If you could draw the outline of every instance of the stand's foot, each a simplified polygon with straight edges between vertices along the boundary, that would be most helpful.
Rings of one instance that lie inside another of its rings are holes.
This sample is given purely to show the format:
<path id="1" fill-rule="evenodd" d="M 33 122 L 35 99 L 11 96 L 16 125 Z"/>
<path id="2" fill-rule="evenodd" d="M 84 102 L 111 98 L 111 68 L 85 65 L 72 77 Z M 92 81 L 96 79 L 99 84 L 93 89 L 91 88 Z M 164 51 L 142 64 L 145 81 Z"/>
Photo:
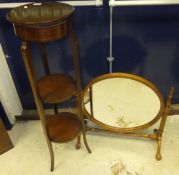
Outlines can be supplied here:
<path id="1" fill-rule="evenodd" d="M 54 162 L 51 162 L 51 166 L 50 171 L 53 172 L 54 170 Z"/>
<path id="2" fill-rule="evenodd" d="M 158 161 L 162 159 L 161 152 L 161 141 L 162 139 L 160 135 L 157 140 L 157 145 L 158 143 L 157 149 L 156 158 Z"/>
<path id="3" fill-rule="evenodd" d="M 53 172 L 54 170 L 54 154 L 52 146 L 52 145 L 49 141 L 49 149 L 50 153 L 51 163 L 50 171 Z"/>
<path id="4" fill-rule="evenodd" d="M 81 147 L 81 136 L 78 136 L 77 141 L 75 148 L 78 149 L 82 148 Z"/>

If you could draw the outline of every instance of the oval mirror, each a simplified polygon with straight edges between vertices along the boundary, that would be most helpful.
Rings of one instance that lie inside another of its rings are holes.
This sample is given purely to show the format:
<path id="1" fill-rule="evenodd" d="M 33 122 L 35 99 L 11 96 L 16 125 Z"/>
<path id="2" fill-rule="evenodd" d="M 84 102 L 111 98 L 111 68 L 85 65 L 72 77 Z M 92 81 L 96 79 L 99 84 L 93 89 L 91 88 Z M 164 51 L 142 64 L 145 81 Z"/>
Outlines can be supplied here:
<path id="1" fill-rule="evenodd" d="M 162 114 L 164 106 L 164 101 L 162 96 L 157 88 L 150 82 L 140 77 L 131 74 L 121 73 L 114 73 L 110 74 L 106 74 L 98 77 L 92 80 L 83 91 L 83 103 L 84 109 L 83 109 L 85 116 L 86 116 L 95 123 L 106 129 L 114 131 L 129 132 L 146 128 L 152 125 L 158 121 Z"/>

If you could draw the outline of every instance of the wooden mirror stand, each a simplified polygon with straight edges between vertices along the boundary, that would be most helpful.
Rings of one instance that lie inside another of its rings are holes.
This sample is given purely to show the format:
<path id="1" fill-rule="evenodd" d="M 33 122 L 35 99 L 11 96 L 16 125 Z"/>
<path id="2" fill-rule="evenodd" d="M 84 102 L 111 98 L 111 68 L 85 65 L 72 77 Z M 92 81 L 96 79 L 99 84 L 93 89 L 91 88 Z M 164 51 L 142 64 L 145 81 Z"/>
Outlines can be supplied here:
<path id="1" fill-rule="evenodd" d="M 88 127 L 88 131 L 105 132 L 109 132 L 117 134 L 123 134 L 127 136 L 136 137 L 141 137 L 151 139 L 157 141 L 157 150 L 156 159 L 161 161 L 161 146 L 162 136 L 164 129 L 166 120 L 169 113 L 171 109 L 171 101 L 174 91 L 173 87 L 170 88 L 167 100 L 165 102 L 162 96 L 158 89 L 150 82 L 143 78 L 135 75 L 124 73 L 113 73 L 109 74 L 105 74 L 95 78 L 89 83 L 83 91 L 83 112 L 86 117 L 95 124 L 98 126 L 96 127 Z M 159 127 L 151 133 L 145 132 L 145 130 L 156 124 L 160 119 Z"/>

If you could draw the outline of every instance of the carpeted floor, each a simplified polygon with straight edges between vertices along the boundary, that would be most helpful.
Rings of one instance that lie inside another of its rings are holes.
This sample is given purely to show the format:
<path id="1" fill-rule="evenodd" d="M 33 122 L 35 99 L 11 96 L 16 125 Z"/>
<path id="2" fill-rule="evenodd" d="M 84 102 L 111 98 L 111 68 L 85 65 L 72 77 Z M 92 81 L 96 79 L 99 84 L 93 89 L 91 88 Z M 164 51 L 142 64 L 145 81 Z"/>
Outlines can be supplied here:
<path id="1" fill-rule="evenodd" d="M 179 175 L 179 116 L 169 116 L 167 122 L 163 138 L 162 147 L 162 153 L 163 159 L 160 161 L 156 161 L 155 157 L 156 151 L 156 142 L 149 140 L 139 138 L 139 139 L 127 137 L 121 135 L 115 136 L 110 134 L 94 133 L 88 133 L 87 136 L 88 142 L 92 150 L 92 154 L 88 154 L 82 141 L 82 148 L 79 150 L 75 150 L 75 141 L 64 144 L 53 144 L 55 155 L 55 169 L 53 173 L 49 171 L 50 163 L 49 153 L 47 147 L 42 131 L 41 125 L 39 121 L 18 122 L 9 133 L 15 147 L 11 150 L 0 156 L 0 175 L 46 175 L 50 174 L 59 175 Z"/>

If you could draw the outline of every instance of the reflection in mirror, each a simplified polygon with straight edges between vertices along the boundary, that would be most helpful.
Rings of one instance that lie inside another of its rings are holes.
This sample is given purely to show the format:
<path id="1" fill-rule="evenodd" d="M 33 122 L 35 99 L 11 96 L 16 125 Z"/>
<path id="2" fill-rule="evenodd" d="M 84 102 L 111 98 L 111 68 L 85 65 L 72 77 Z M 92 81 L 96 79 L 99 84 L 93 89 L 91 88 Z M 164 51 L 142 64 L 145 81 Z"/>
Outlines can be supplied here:
<path id="1" fill-rule="evenodd" d="M 85 104 L 85 108 L 90 115 L 96 120 L 113 127 L 126 128 L 135 127 L 146 124 L 155 118 L 159 112 L 161 107 L 160 100 L 157 94 L 151 88 L 144 84 L 138 81 L 132 79 L 116 77 L 99 81 L 91 86 L 86 93 L 88 93 L 84 96 L 89 97 Z"/>

